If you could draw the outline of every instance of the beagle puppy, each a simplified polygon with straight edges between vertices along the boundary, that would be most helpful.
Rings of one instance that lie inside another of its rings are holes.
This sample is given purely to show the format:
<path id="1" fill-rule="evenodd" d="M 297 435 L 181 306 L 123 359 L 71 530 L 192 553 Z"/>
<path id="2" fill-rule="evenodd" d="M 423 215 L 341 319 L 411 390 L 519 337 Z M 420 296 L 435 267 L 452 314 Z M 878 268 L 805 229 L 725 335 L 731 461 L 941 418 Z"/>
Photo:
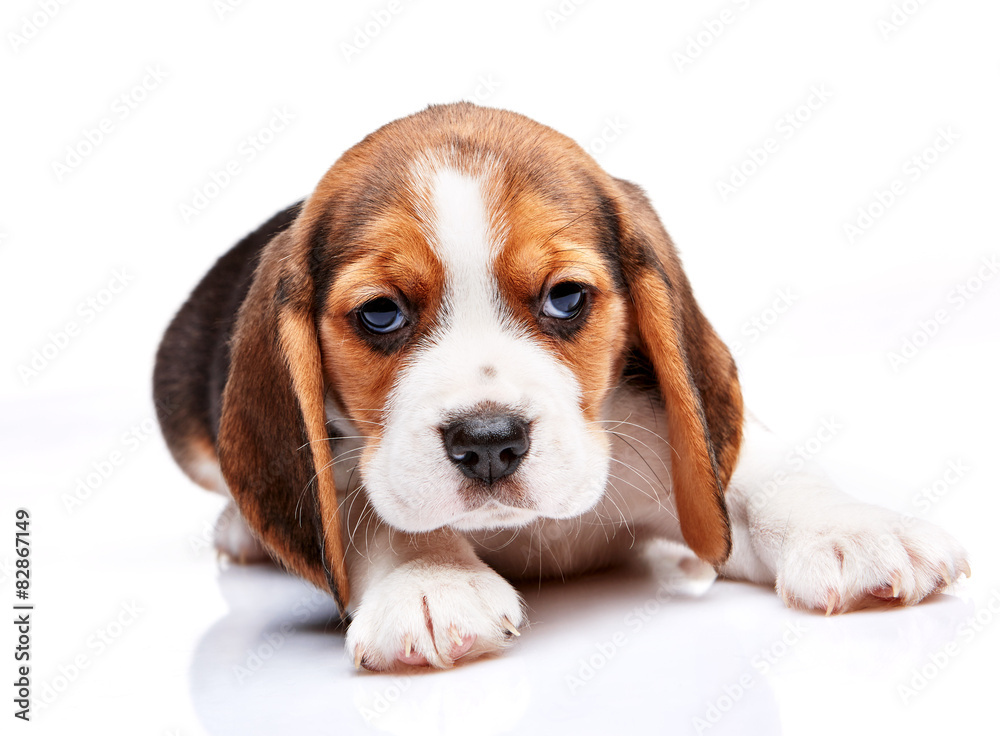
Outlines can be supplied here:
<path id="1" fill-rule="evenodd" d="M 773 585 L 787 605 L 839 614 L 881 599 L 912 605 L 969 571 L 964 549 L 937 526 L 854 500 L 840 491 L 745 412 L 732 355 L 699 309 L 672 242 L 640 187 L 608 175 L 572 140 L 519 114 L 462 103 L 434 107 L 384 126 L 350 149 L 332 166 L 309 197 L 276 215 L 219 259 L 168 326 L 157 356 L 153 386 L 162 432 L 176 461 L 196 483 L 231 497 L 215 540 L 220 550 L 240 560 L 271 556 L 289 570 L 332 594 L 349 623 L 346 646 L 355 663 L 376 671 L 411 665 L 445 666 L 506 647 L 526 620 L 522 602 L 508 579 L 579 573 L 619 563 L 644 539 L 681 541 L 726 577 Z"/>

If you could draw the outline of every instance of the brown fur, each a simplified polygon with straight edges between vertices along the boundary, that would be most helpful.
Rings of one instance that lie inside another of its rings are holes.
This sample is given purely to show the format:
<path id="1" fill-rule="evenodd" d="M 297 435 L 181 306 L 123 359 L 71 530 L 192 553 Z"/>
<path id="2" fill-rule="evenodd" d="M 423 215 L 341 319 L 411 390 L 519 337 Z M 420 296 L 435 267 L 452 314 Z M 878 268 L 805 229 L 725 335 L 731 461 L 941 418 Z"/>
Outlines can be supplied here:
<path id="1" fill-rule="evenodd" d="M 276 237 L 264 250 L 252 285 L 239 311 L 232 340 L 230 369 L 223 394 L 217 448 L 224 478 L 246 521 L 281 562 L 314 584 L 332 589 L 341 605 L 347 602 L 347 580 L 343 560 L 332 479 L 325 467 L 329 461 L 329 444 L 325 442 L 324 387 L 315 335 L 312 284 L 306 264 L 308 252 L 294 235 L 286 232 Z"/>
<path id="2" fill-rule="evenodd" d="M 488 193 L 507 238 L 494 270 L 512 315 L 575 372 L 582 390 L 582 407 L 587 420 L 599 419 L 602 403 L 621 376 L 627 352 L 636 351 L 650 361 L 668 416 L 674 491 L 685 540 L 698 555 L 719 566 L 729 554 L 730 538 L 723 491 L 733 470 L 741 441 L 742 400 L 732 358 L 699 310 L 671 242 L 640 189 L 608 175 L 571 140 L 518 114 L 461 104 L 433 108 L 385 126 L 345 153 L 324 177 L 292 223 L 269 227 L 269 244 L 257 242 L 223 258 L 256 268 L 226 292 L 220 276 L 206 276 L 203 299 L 192 297 L 168 332 L 158 360 L 158 376 L 181 376 L 184 329 L 209 318 L 233 324 L 231 358 L 188 378 L 156 381 L 157 399 L 180 405 L 182 420 L 164 419 L 164 433 L 178 461 L 216 437 L 212 426 L 220 422 L 216 445 L 226 483 L 250 526 L 279 560 L 314 584 L 330 588 L 343 608 L 349 597 L 323 401 L 332 400 L 366 438 L 369 451 L 378 443 L 386 398 L 407 354 L 435 325 L 444 289 L 444 273 L 425 237 L 433 224 L 421 221 L 428 197 L 408 176 L 414 162 L 429 154 L 446 158 L 449 164 L 472 173 L 490 165 L 498 175 Z M 352 322 L 352 310 L 380 295 L 404 299 L 414 317 L 406 343 L 380 352 L 362 340 Z M 537 322 L 538 302 L 548 285 L 574 279 L 592 286 L 587 323 L 566 340 L 543 333 Z M 198 329 L 195 350 L 216 351 L 228 329 Z M 209 385 L 218 385 L 222 402 L 211 403 Z"/>
<path id="3" fill-rule="evenodd" d="M 728 350 L 699 309 L 670 238 L 639 187 L 617 179 L 623 195 L 616 200 L 621 220 L 622 263 L 632 298 L 638 348 L 651 360 L 667 410 L 669 438 L 674 450 L 672 479 L 683 535 L 688 545 L 703 559 L 719 566 L 727 559 L 731 546 L 724 492 L 736 464 L 742 437 L 743 405 L 735 364 Z"/>
<path id="4" fill-rule="evenodd" d="M 344 266 L 326 297 L 326 310 L 320 322 L 320 334 L 331 363 L 336 363 L 336 369 L 331 371 L 334 393 L 342 410 L 347 410 L 357 421 L 358 431 L 377 444 L 383 417 L 382 410 L 397 373 L 403 356 L 399 354 L 385 355 L 373 351 L 359 339 L 347 316 L 354 309 L 379 296 L 405 294 L 418 320 L 414 328 L 415 337 L 426 334 L 437 311 L 442 294 L 444 278 L 441 266 L 411 220 L 398 221 L 398 217 L 392 216 L 374 224 L 366 235 L 353 245 L 365 254 Z"/>

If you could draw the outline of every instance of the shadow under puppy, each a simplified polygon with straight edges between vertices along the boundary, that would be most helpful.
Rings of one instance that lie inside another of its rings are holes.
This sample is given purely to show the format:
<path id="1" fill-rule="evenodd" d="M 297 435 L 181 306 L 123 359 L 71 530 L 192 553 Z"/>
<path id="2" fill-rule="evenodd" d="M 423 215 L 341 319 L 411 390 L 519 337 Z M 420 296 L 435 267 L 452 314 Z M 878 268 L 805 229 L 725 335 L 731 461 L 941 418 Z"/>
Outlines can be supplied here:
<path id="1" fill-rule="evenodd" d="M 936 526 L 856 501 L 835 488 L 814 468 L 787 465 L 788 449 L 745 413 L 733 359 L 696 304 L 671 241 L 639 187 L 608 175 L 572 140 L 519 114 L 461 103 L 434 107 L 382 127 L 342 155 L 307 199 L 281 212 L 219 259 L 172 321 L 158 353 L 153 386 L 163 432 L 176 461 L 195 482 L 233 498 L 216 545 L 239 560 L 268 553 L 293 572 L 331 593 L 351 619 L 346 643 L 357 664 L 380 671 L 404 664 L 442 666 L 505 647 L 525 620 L 520 598 L 506 578 L 575 574 L 617 563 L 640 541 L 657 538 L 681 541 L 725 576 L 774 585 L 787 604 L 834 613 L 886 598 L 912 605 L 969 570 L 962 547 Z"/>

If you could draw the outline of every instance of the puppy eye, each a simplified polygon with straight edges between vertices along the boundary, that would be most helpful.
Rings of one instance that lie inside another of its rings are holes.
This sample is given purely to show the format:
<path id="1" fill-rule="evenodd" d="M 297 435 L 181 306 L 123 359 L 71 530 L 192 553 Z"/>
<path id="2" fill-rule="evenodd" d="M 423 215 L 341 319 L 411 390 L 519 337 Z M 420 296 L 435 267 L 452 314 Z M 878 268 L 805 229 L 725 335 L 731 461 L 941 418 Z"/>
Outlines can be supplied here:
<path id="1" fill-rule="evenodd" d="M 574 318 L 581 310 L 584 304 L 585 292 L 583 285 L 575 282 L 564 282 L 554 285 L 547 295 L 542 311 L 547 316 L 555 319 L 566 320 Z"/>
<path id="2" fill-rule="evenodd" d="M 390 299 L 385 297 L 381 297 L 365 303 L 359 309 L 359 318 L 363 326 L 370 331 L 377 334 L 385 334 L 393 332 L 404 326 L 405 319 L 398 305 Z"/>

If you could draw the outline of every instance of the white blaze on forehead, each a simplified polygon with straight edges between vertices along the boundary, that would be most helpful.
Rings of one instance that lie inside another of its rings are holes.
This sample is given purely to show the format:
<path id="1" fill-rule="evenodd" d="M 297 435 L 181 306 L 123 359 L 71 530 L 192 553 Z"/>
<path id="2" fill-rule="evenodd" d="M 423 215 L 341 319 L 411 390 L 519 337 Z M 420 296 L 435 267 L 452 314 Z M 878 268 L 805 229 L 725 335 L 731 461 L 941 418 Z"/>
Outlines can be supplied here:
<path id="1" fill-rule="evenodd" d="M 534 514 L 564 518 L 589 509 L 602 494 L 607 474 L 607 441 L 602 431 L 585 423 L 580 407 L 580 386 L 572 371 L 539 341 L 528 326 L 517 323 L 501 291 L 494 269 L 509 226 L 501 207 L 492 194 L 497 161 L 475 161 L 471 174 L 429 156 L 414 164 L 412 186 L 424 235 L 444 272 L 443 306 L 430 337 L 410 351 L 386 403 L 386 418 L 380 442 L 364 463 L 363 474 L 367 493 L 382 519 L 405 531 L 425 531 L 449 524 L 468 529 L 522 523 Z M 489 511 L 468 509 L 465 478 L 445 452 L 441 428 L 456 416 L 488 403 L 531 422 L 531 449 L 518 468 L 518 477 L 531 511 Z"/>
<path id="2" fill-rule="evenodd" d="M 432 213 L 428 213 L 431 221 L 430 246 L 442 263 L 446 274 L 445 303 L 449 318 L 460 316 L 478 321 L 488 317 L 498 318 L 500 307 L 498 287 L 493 271 L 493 266 L 499 251 L 499 239 L 493 231 L 482 179 L 450 168 L 442 168 L 434 172 L 430 184 Z"/>

